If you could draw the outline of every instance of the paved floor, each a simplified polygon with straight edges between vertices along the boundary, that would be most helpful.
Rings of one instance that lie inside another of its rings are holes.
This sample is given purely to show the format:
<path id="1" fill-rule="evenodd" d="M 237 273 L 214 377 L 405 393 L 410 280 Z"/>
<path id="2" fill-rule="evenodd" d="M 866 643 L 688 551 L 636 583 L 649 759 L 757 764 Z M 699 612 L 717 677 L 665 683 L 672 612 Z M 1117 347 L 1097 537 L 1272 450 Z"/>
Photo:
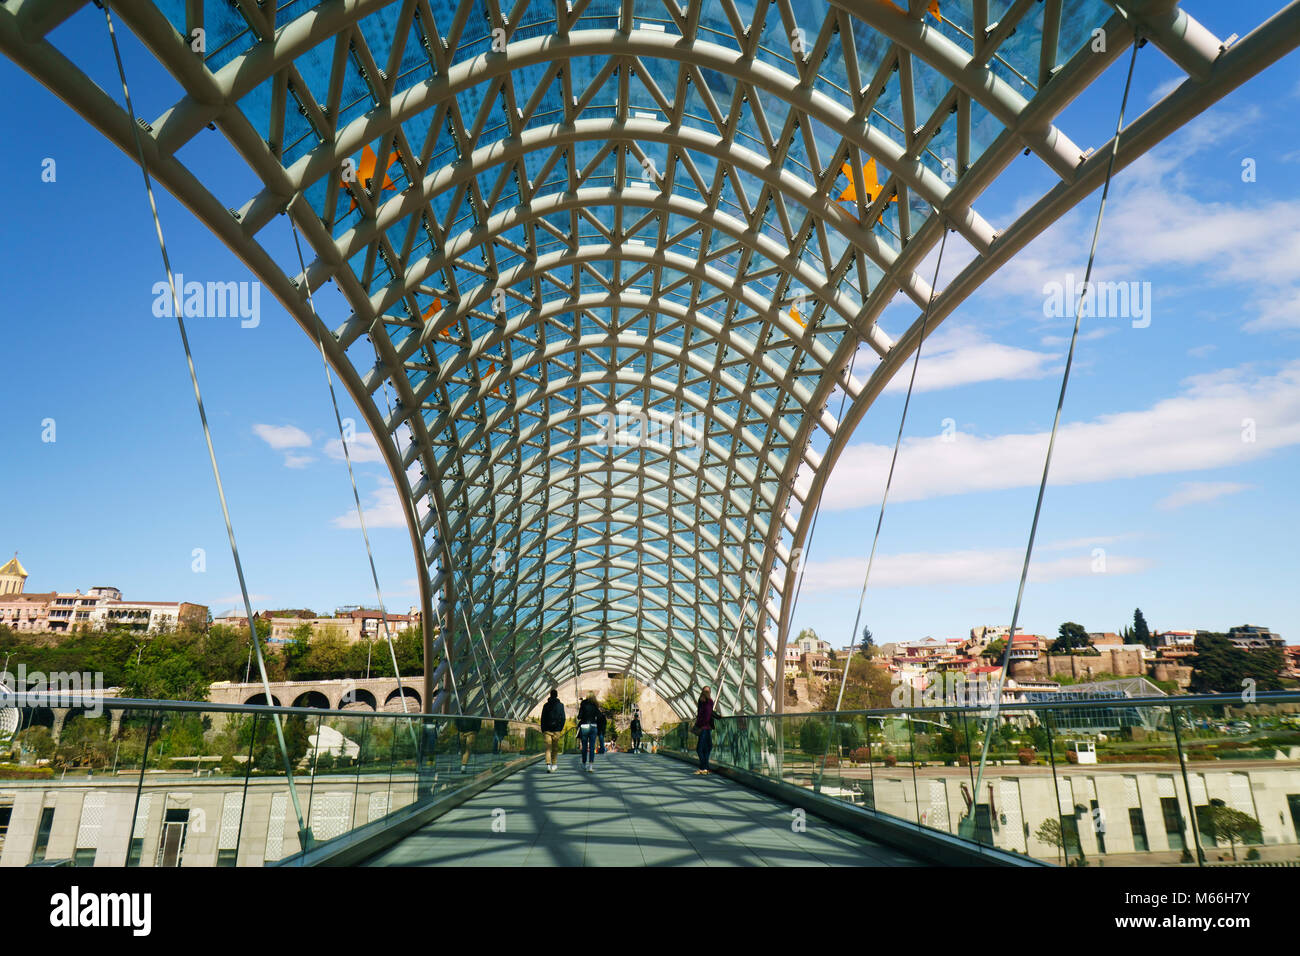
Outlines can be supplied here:
<path id="1" fill-rule="evenodd" d="M 794 832 L 792 808 L 716 775 L 696 776 L 690 766 L 667 757 L 621 753 L 601 756 L 593 774 L 581 773 L 577 755 L 563 756 L 558 773 L 547 775 L 543 763 L 530 766 L 456 808 L 367 862 L 372 866 L 628 866 L 659 865 L 850 866 L 901 866 L 920 865 L 906 853 L 863 839 L 809 814 L 804 832 Z"/>

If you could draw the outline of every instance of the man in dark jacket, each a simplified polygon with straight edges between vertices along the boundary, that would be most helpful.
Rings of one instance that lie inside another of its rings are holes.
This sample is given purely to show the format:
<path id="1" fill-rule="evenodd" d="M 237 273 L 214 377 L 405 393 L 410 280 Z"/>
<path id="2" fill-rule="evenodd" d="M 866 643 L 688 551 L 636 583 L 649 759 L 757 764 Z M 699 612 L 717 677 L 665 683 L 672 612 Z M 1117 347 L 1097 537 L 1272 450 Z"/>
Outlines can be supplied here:
<path id="1" fill-rule="evenodd" d="M 598 753 L 605 754 L 605 736 L 608 719 L 603 710 L 598 710 L 597 717 L 597 725 Z"/>
<path id="2" fill-rule="evenodd" d="M 642 727 L 639 715 L 639 711 L 635 711 L 630 726 L 630 730 L 632 741 L 632 752 L 641 752 Z"/>
<path id="3" fill-rule="evenodd" d="M 600 726 L 604 719 L 593 691 L 581 702 L 577 716 L 583 768 L 588 772 L 594 772 L 594 760 L 596 753 L 597 738 Z"/>
<path id="4" fill-rule="evenodd" d="M 541 729 L 546 741 L 546 764 L 548 774 L 558 770 L 558 756 L 566 717 L 564 708 L 556 690 L 552 689 L 548 700 L 542 710 L 540 723 Z"/>

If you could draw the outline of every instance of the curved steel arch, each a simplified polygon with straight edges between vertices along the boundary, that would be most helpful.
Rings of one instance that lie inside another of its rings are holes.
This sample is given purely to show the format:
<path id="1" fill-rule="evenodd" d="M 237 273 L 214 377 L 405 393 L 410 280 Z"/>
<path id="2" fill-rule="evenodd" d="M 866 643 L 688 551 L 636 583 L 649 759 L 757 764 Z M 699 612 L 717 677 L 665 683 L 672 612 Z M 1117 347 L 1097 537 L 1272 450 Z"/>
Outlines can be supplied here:
<path id="1" fill-rule="evenodd" d="M 752 623 L 735 689 L 740 699 L 777 709 L 793 578 L 789 554 L 803 546 L 828 473 L 874 398 L 920 342 L 916 321 L 895 342 L 876 321 L 900 292 L 921 311 L 932 293 L 916 271 L 947 225 L 965 237 L 976 257 L 935 299 L 927 334 L 1019 249 L 1100 184 L 1105 148 L 1085 154 L 1055 125 L 1059 115 L 1141 32 L 1185 72 L 1188 79 L 1124 132 L 1121 167 L 1298 44 L 1296 3 L 1234 45 L 1221 43 L 1170 0 L 1014 0 L 993 24 L 984 0 L 814 0 L 756 5 L 751 20 L 730 0 L 608 0 L 515 6 L 508 14 L 492 0 L 327 0 L 284 7 L 232 0 L 229 16 L 204 25 L 202 3 L 162 0 L 118 12 L 184 96 L 142 136 L 149 170 L 251 268 L 325 352 L 372 431 L 396 483 L 419 564 L 427 662 L 426 707 L 447 701 L 434 684 L 471 670 L 471 635 L 454 635 L 456 602 L 486 590 L 494 604 L 477 615 L 489 630 L 514 627 L 533 590 L 496 591 L 483 541 L 540 539 L 539 560 L 579 548 L 578 501 L 635 477 L 636 502 L 717 525 L 693 560 L 738 568 L 743 587 L 691 597 L 667 587 L 665 620 Z M 0 8 L 0 48 L 131 155 L 134 122 L 50 41 L 50 31 L 86 6 L 81 0 L 11 0 Z M 672 699 L 685 707 L 702 659 L 720 657 L 723 640 L 685 650 L 641 640 L 634 607 L 616 602 L 618 617 L 537 638 L 530 689 L 587 659 L 633 661 L 639 673 L 672 674 Z M 699 465 L 684 468 L 679 456 L 594 456 L 585 409 L 651 396 L 709 410 Z M 231 213 L 177 155 L 214 123 L 260 182 L 255 195 Z M 1025 214 L 997 230 L 973 206 L 1023 148 L 1039 158 L 1057 181 Z M 285 206 L 316 255 L 305 274 L 276 262 L 257 237 Z M 332 277 L 355 314 L 335 333 L 320 327 L 301 291 Z M 848 376 L 849 359 L 864 339 L 883 359 L 864 382 Z M 579 586 L 576 557 L 547 604 L 572 603 Z M 679 560 L 670 516 L 657 552 L 670 572 Z M 488 314 L 478 308 L 502 288 L 519 313 Z M 539 504 L 540 532 L 525 525 L 524 482 Z M 187 40 L 194 26 L 211 27 L 212 46 L 196 54 Z M 852 401 L 842 422 L 825 412 L 836 389 Z M 369 182 L 344 183 L 344 161 L 363 169 L 370 154 Z M 663 576 L 638 562 L 637 593 Z M 434 596 L 441 587 L 445 627 L 435 629 Z M 738 597 L 756 586 L 752 622 Z M 807 45 L 792 46 L 790 26 L 805 26 Z M 381 410 L 379 394 L 393 388 L 398 408 Z M 806 318 L 789 309 L 804 296 L 814 304 Z M 505 47 L 491 49 L 491 29 L 505 30 Z M 628 355 L 639 355 L 645 370 L 622 370 Z M 643 165 L 662 154 L 663 173 Z"/>

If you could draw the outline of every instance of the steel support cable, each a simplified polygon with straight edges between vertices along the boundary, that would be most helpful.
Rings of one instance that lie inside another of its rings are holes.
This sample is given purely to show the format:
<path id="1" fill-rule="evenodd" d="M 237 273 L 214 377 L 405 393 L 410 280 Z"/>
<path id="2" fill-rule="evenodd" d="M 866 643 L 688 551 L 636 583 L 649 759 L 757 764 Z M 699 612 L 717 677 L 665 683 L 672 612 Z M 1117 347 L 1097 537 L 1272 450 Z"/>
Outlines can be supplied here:
<path id="1" fill-rule="evenodd" d="M 717 692 L 715 700 L 720 703 L 722 699 L 722 682 L 726 676 L 726 666 L 739 643 L 744 627 L 752 595 L 747 594 L 746 599 L 739 616 L 735 635 L 720 660 L 714 682 Z M 740 696 L 738 709 L 743 709 L 743 683 L 738 692 Z"/>
<path id="2" fill-rule="evenodd" d="M 135 114 L 108 0 L 103 0 L 102 5 L 128 114 L 167 279 L 200 419 L 250 631 L 251 645 L 255 652 L 267 706 L 271 706 L 273 701 L 262 648 L 257 632 L 249 595 L 203 401 L 172 268 L 166 246 L 143 146 L 140 127 Z M 297 821 L 300 846 L 305 851 L 310 847 L 312 836 L 305 822 L 294 779 L 292 766 L 279 713 L 272 713 L 272 719 L 283 761 L 290 798 Z"/>
<path id="3" fill-rule="evenodd" d="M 993 694 L 985 729 L 970 815 L 962 823 L 963 835 L 973 835 L 975 831 L 975 809 L 978 805 L 993 730 L 997 720 L 1015 636 L 1052 459 L 1081 323 L 1081 308 L 1087 294 L 1098 245 L 1101 225 L 1118 154 L 1119 145 L 1138 49 L 1145 41 L 1135 32 L 1129 65 L 1095 224 L 1083 283 L 1081 288 L 1071 337 L 1027 544 L 1010 629 L 1005 647 L 997 686 Z"/>
<path id="4" fill-rule="evenodd" d="M 398 665 L 398 653 L 393 645 L 393 634 L 389 629 L 389 610 L 383 602 L 383 593 L 380 588 L 380 574 L 374 566 L 374 551 L 370 546 L 370 536 L 365 525 L 365 511 L 361 507 L 361 493 L 356 488 L 356 474 L 352 469 L 352 455 L 347 446 L 347 433 L 343 431 L 343 417 L 338 408 L 338 394 L 334 392 L 334 373 L 330 372 L 329 360 L 325 358 L 325 339 L 321 337 L 321 319 L 316 310 L 316 303 L 312 296 L 312 286 L 307 277 L 307 262 L 303 258 L 303 244 L 298 233 L 298 225 L 290 214 L 289 227 L 294 233 L 294 247 L 298 254 L 298 263 L 303 275 L 303 286 L 307 294 L 307 306 L 312 313 L 312 320 L 316 327 L 316 348 L 320 349 L 321 363 L 325 369 L 325 384 L 329 386 L 330 403 L 334 406 L 334 423 L 338 425 L 338 439 L 343 448 L 343 459 L 347 464 L 347 476 L 352 484 L 352 501 L 356 502 L 356 518 L 361 526 L 361 540 L 365 541 L 365 555 L 370 563 L 370 580 L 374 581 L 374 600 L 380 602 L 380 625 L 383 629 L 383 638 L 389 646 L 389 658 L 393 663 L 393 673 L 398 683 L 398 695 L 402 700 L 402 714 L 408 714 L 406 688 L 402 681 L 402 670 Z M 419 750 L 420 745 L 415 732 L 415 724 L 407 721 L 407 727 L 411 734 L 411 742 Z M 367 640 L 365 676 L 370 677 L 370 648 Z M 284 208 L 287 214 L 297 196 Z"/>
<path id="5" fill-rule="evenodd" d="M 334 392 L 334 373 L 330 372 L 329 361 L 325 355 L 325 339 L 321 337 L 321 319 L 316 310 L 316 303 L 312 296 L 312 286 L 307 277 L 307 262 L 303 258 L 303 244 L 298 233 L 298 225 L 290 214 L 289 227 L 294 233 L 294 247 L 298 254 L 298 264 L 302 272 L 304 289 L 307 294 L 307 307 L 311 310 L 313 323 L 316 327 L 316 346 L 321 355 L 321 364 L 325 369 L 325 384 L 329 386 L 330 403 L 334 406 L 334 424 L 338 424 L 338 439 L 343 448 L 343 462 L 347 464 L 347 476 L 352 484 L 352 501 L 356 502 L 356 518 L 361 526 L 361 538 L 365 543 L 365 555 L 370 563 L 370 579 L 374 584 L 374 600 L 380 602 L 380 622 L 383 629 L 383 638 L 389 646 L 389 657 L 393 663 L 393 672 L 398 683 L 398 694 L 402 699 L 402 714 L 407 713 L 406 685 L 402 684 L 402 671 L 398 666 L 398 655 L 393 645 L 393 637 L 389 630 L 389 610 L 383 602 L 383 593 L 380 588 L 380 574 L 374 566 L 374 549 L 370 547 L 370 536 L 365 525 L 365 511 L 361 505 L 361 493 L 356 488 L 356 474 L 352 469 L 352 455 L 347 446 L 347 433 L 343 431 L 343 417 L 338 408 L 338 394 Z M 292 205 L 292 199 L 285 208 L 286 213 Z"/>
<path id="6" fill-rule="evenodd" d="M 801 595 L 802 585 L 806 571 L 808 554 L 818 521 L 823 498 L 819 496 L 818 500 L 814 508 L 813 516 L 803 550 L 799 558 L 799 573 L 796 583 L 796 588 L 791 603 L 790 618 L 792 619 Z M 841 402 L 837 418 L 837 424 L 843 421 L 843 416 L 848 390 L 848 382 L 851 382 L 858 352 L 855 347 L 848 369 L 848 375 L 845 386 L 841 394 Z"/>
<path id="7" fill-rule="evenodd" d="M 449 606 L 442 617 L 443 653 L 447 663 L 447 671 L 459 714 L 464 712 L 464 703 L 458 689 L 458 685 L 455 678 L 453 656 L 450 639 L 452 628 L 452 612 Z M 392 404 L 388 395 L 387 384 L 385 381 L 384 386 L 385 403 L 390 420 L 393 414 Z M 425 660 L 425 667 L 428 668 L 430 662 Z M 454 578 L 451 586 L 454 593 Z M 395 431 L 393 441 L 397 442 Z M 377 361 L 379 357 L 376 351 Z M 448 569 L 449 575 L 452 570 Z"/>
<path id="8" fill-rule="evenodd" d="M 878 516 L 850 641 L 848 648 L 834 713 L 838 714 L 841 708 L 871 573 L 882 527 L 910 404 L 929 318 L 937 293 L 939 276 L 949 230 L 946 221 L 941 220 L 943 228 L 930 294 L 922 318 L 909 381 Z M 825 754 L 819 767 L 814 789 L 820 790 L 826 759 Z M 832 716 L 827 747 L 834 746 L 836 719 Z M 935 209 L 935 215 L 942 217 L 942 213 Z"/>
<path id="9" fill-rule="evenodd" d="M 801 595 L 802 585 L 806 571 L 808 555 L 818 522 L 823 499 L 820 495 L 814 509 L 812 519 L 803 549 L 798 560 L 799 571 L 796 583 L 796 588 L 791 600 L 789 618 L 792 622 Z M 855 348 L 850 360 L 846 382 L 841 394 L 841 402 L 837 418 L 837 425 L 842 422 L 848 391 L 848 385 L 851 381 L 859 349 Z M 784 686 L 775 689 L 780 696 L 777 700 L 784 700 Z M 784 673 L 783 662 L 777 661 L 778 665 Z M 781 646 L 780 650 L 783 655 L 786 648 Z M 759 704 L 756 692 L 756 707 Z"/>
<path id="10" fill-rule="evenodd" d="M 465 600 L 457 600 L 466 630 L 466 635 L 475 663 L 475 668 L 480 678 L 480 684 L 484 692 L 484 701 L 489 717 L 494 716 L 495 704 L 492 693 L 492 680 L 483 683 L 483 678 L 486 676 L 473 639 L 473 630 L 465 610 Z M 443 537 L 450 547 L 452 540 L 448 535 L 449 529 L 441 509 L 434 508 Z M 492 679 L 499 679 L 495 662 L 480 629 L 480 640 L 482 640 L 492 669 L 491 674 Z M 472 578 L 466 586 L 464 579 L 465 575 L 461 575 L 462 583 L 462 598 L 468 596 L 472 603 L 473 593 L 473 583 Z M 454 567 L 448 570 L 452 577 L 454 593 L 456 573 Z"/>
<path id="11" fill-rule="evenodd" d="M 454 566 L 446 569 L 450 579 L 453 597 L 460 610 L 475 668 L 482 682 L 484 671 L 473 640 L 473 631 L 465 611 L 463 598 L 465 594 L 457 595 L 456 572 Z M 438 522 L 440 539 L 444 544 L 444 552 L 449 554 L 453 540 L 449 535 L 449 529 L 441 509 L 435 506 L 433 510 Z M 453 689 L 456 694 L 459 712 L 464 713 L 464 702 L 456 688 L 450 643 L 446 632 L 443 636 L 444 651 L 448 659 L 448 669 L 452 676 Z M 484 702 L 489 711 L 488 716 L 493 716 L 494 705 L 489 684 L 484 688 Z M 451 613 L 450 608 L 443 621 L 447 626 L 447 631 L 451 631 Z M 494 678 L 498 677 L 494 660 L 489 651 L 489 659 L 492 664 Z M 468 596 L 472 599 L 472 580 L 468 587 Z M 388 409 L 390 419 L 392 416 L 392 407 L 389 402 Z M 388 404 L 387 392 L 384 398 Z M 487 646 L 484 640 L 485 650 Z"/>

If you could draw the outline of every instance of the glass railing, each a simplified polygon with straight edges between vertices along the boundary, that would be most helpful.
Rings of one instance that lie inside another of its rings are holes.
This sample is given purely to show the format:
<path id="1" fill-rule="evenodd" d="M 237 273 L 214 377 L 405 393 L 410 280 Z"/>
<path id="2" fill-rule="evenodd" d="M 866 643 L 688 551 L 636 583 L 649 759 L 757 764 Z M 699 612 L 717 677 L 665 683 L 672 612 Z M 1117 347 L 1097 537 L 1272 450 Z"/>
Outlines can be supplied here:
<path id="1" fill-rule="evenodd" d="M 988 847 L 1060 865 L 1154 866 L 1300 865 L 1300 693 L 1262 693 L 1248 701 L 1229 695 L 1002 704 L 990 721 L 990 708 L 939 708 L 727 717 L 718 719 L 710 762 L 742 770 L 845 802 L 886 817 Z M 684 754 L 694 753 L 697 741 L 686 722 L 661 728 L 661 748 Z M 982 777 L 978 767 L 987 732 L 993 733 Z"/>
<path id="2" fill-rule="evenodd" d="M 257 866 L 305 861 L 304 853 L 411 816 L 427 806 L 544 752 L 546 742 L 537 724 L 491 718 L 113 699 L 66 700 L 27 695 L 0 697 L 0 709 L 9 711 L 8 733 L 0 733 L 0 866 L 48 865 L 113 866 Z M 274 722 L 280 721 L 292 773 L 287 772 Z M 565 751 L 576 747 L 571 729 L 561 740 Z"/>

